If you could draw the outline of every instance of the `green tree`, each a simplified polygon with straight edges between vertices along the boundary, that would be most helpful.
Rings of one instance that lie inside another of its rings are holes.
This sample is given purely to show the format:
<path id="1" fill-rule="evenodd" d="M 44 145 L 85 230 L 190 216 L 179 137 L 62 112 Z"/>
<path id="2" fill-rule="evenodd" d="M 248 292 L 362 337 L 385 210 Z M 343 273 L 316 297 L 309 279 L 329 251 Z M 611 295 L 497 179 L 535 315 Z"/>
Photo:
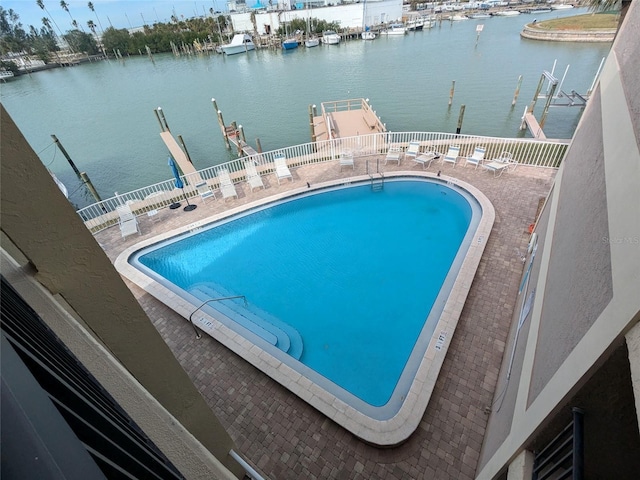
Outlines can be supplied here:
<path id="1" fill-rule="evenodd" d="M 63 36 L 63 37 L 72 50 L 76 52 L 83 52 L 92 55 L 99 53 L 96 41 L 92 35 L 86 33 L 76 29 L 73 29 Z"/>
<path id="2" fill-rule="evenodd" d="M 28 49 L 29 45 L 29 39 L 27 34 L 22 27 L 22 25 L 19 21 L 19 15 L 11 9 L 6 10 L 0 5 L 0 53 L 5 54 L 9 52 L 20 52 Z"/>
<path id="3" fill-rule="evenodd" d="M 131 37 L 127 29 L 117 29 L 110 27 L 103 32 L 102 41 L 104 48 L 107 52 L 119 51 L 122 55 L 130 53 L 131 41 Z"/>

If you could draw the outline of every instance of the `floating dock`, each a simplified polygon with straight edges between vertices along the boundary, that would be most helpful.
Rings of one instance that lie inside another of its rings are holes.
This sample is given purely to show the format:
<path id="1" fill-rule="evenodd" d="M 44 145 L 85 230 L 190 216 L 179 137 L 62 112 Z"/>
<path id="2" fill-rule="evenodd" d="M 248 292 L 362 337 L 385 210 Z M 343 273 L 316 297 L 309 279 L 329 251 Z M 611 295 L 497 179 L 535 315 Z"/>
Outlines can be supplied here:
<path id="1" fill-rule="evenodd" d="M 334 138 L 351 137 L 363 134 L 386 132 L 386 127 L 369 104 L 368 99 L 353 99 L 339 101 L 325 102 L 321 103 L 321 110 L 319 115 L 315 105 L 310 106 L 309 110 L 311 129 L 312 141 L 330 140 Z"/>

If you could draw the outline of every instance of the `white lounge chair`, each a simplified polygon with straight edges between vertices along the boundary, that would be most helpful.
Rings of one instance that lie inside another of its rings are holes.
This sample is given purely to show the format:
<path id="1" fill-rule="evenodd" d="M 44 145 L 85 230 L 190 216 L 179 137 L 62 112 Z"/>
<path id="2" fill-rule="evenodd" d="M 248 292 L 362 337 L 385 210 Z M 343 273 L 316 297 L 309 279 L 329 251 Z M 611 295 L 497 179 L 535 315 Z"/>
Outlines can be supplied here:
<path id="1" fill-rule="evenodd" d="M 423 169 L 431 164 L 433 160 L 440 158 L 441 154 L 438 152 L 431 150 L 432 151 L 425 152 L 418 155 L 414 160 L 417 163 L 422 165 Z"/>
<path id="2" fill-rule="evenodd" d="M 459 155 L 460 147 L 456 145 L 454 145 L 449 147 L 448 151 L 446 154 L 442 156 L 441 162 L 444 163 L 452 163 L 454 168 L 455 167 Z"/>
<path id="3" fill-rule="evenodd" d="M 396 145 L 391 145 L 389 148 L 385 158 L 385 165 L 390 161 L 394 161 L 398 163 L 399 166 L 401 161 L 402 150 L 400 146 Z"/>
<path id="4" fill-rule="evenodd" d="M 218 178 L 220 182 L 220 190 L 222 193 L 223 199 L 225 199 L 233 197 L 238 198 L 238 195 L 232 180 L 231 179 L 228 170 L 224 169 L 220 169 L 218 172 Z"/>
<path id="5" fill-rule="evenodd" d="M 119 225 L 122 237 L 124 238 L 129 235 L 136 233 L 141 234 L 136 216 L 133 213 L 129 205 L 121 205 L 116 208 L 119 218 Z"/>
<path id="6" fill-rule="evenodd" d="M 195 185 L 195 186 L 199 194 L 203 201 L 204 202 L 209 198 L 213 197 L 215 200 L 215 194 L 205 180 L 202 182 Z"/>
<path id="7" fill-rule="evenodd" d="M 518 164 L 514 161 L 511 153 L 504 151 L 499 158 L 491 160 L 490 162 L 484 163 L 481 164 L 481 167 L 488 171 L 494 172 L 494 176 L 500 176 L 506 171 L 513 165 L 517 165 Z"/>
<path id="8" fill-rule="evenodd" d="M 420 153 L 420 142 L 417 140 L 414 140 L 410 141 L 407 149 L 405 153 L 405 158 L 410 158 L 415 160 Z"/>
<path id="9" fill-rule="evenodd" d="M 475 165 L 476 169 L 483 161 L 486 149 L 482 146 L 476 146 L 473 153 L 470 157 L 465 157 L 465 165 L 470 164 Z"/>
<path id="10" fill-rule="evenodd" d="M 285 155 L 282 153 L 278 153 L 274 155 L 274 162 L 276 170 L 275 172 L 277 177 L 278 184 L 280 184 L 280 180 L 283 179 L 288 178 L 293 181 L 292 175 L 287 165 Z"/>
<path id="11" fill-rule="evenodd" d="M 256 188 L 260 188 L 260 187 L 264 188 L 264 184 L 261 177 L 258 173 L 255 164 L 253 160 L 249 160 L 244 162 L 245 171 L 246 175 L 247 182 L 250 186 L 252 192 Z"/>
<path id="12" fill-rule="evenodd" d="M 343 153 L 342 151 L 339 161 L 340 169 L 342 172 L 342 167 L 345 166 L 351 166 L 353 170 L 354 169 L 355 169 L 354 161 L 354 157 L 353 153 L 348 151 L 344 151 Z"/>

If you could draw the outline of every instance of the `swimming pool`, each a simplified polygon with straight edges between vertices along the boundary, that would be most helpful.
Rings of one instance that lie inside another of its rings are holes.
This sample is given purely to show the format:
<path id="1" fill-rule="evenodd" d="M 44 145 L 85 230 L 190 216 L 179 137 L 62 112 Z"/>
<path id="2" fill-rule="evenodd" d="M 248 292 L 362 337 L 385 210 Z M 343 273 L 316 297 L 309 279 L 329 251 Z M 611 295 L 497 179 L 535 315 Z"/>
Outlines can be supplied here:
<path id="1" fill-rule="evenodd" d="M 429 346 L 440 351 L 449 340 L 439 322 L 470 247 L 483 242 L 477 235 L 484 209 L 468 190 L 442 181 L 415 177 L 388 179 L 382 192 L 373 192 L 367 182 L 330 186 L 310 192 L 297 192 L 294 198 L 258 206 L 239 214 L 155 242 L 126 254 L 128 263 L 161 286 L 196 306 L 210 298 L 233 295 L 247 295 L 248 306 L 228 301 L 211 304 L 210 316 L 249 342 L 248 351 L 259 347 L 257 356 L 276 368 L 275 378 L 293 391 L 292 382 L 312 396 L 339 406 L 343 405 L 374 421 L 385 422 L 397 416 L 407 402 Z M 212 320 L 196 319 L 204 329 Z"/>

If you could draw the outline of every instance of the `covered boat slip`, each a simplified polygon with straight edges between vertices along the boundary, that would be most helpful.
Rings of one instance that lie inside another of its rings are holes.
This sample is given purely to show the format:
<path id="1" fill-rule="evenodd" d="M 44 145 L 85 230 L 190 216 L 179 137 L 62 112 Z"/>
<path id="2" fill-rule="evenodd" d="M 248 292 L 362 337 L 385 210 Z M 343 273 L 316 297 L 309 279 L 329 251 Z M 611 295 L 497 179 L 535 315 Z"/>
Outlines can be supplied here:
<path id="1" fill-rule="evenodd" d="M 311 107 L 312 113 L 312 132 L 314 141 L 328 140 L 336 138 L 354 137 L 363 134 L 385 132 L 386 128 L 368 103 L 368 99 L 353 99 L 321 103 L 319 116 L 315 106 Z"/>

